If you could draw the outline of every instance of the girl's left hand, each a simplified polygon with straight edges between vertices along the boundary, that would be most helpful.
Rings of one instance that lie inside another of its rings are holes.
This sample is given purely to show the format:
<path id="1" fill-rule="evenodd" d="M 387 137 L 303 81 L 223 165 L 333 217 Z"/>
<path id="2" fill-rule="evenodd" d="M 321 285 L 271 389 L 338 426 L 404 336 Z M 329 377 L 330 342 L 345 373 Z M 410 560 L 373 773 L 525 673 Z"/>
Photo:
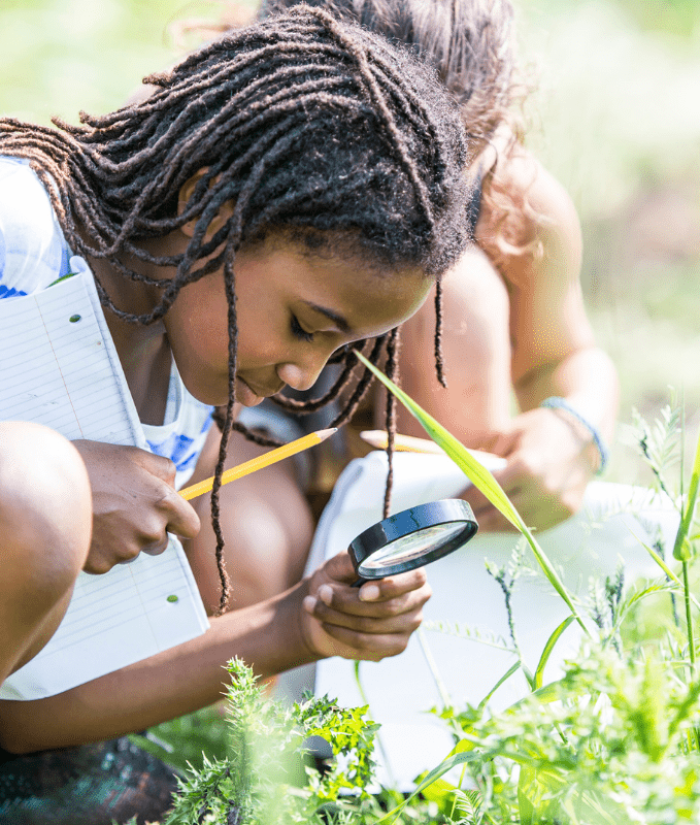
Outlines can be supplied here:
<path id="1" fill-rule="evenodd" d="M 588 482 L 593 478 L 599 457 L 590 435 L 586 429 L 551 409 L 537 408 L 521 414 L 514 419 L 509 430 L 480 448 L 501 456 L 507 460 L 507 467 L 493 474 L 528 526 L 541 531 L 552 527 L 570 517 L 580 509 Z M 478 490 L 471 486 L 462 497 L 471 504 L 481 531 L 511 531 L 515 529 L 488 501 Z"/>
<path id="2" fill-rule="evenodd" d="M 418 628 L 422 620 L 422 608 L 432 594 L 423 568 L 364 584 L 359 588 L 351 587 L 357 576 L 347 551 L 329 559 L 309 579 L 309 593 L 302 603 L 301 629 L 305 643 L 318 659 L 336 655 L 345 658 L 377 661 L 403 652 L 413 631 Z"/>

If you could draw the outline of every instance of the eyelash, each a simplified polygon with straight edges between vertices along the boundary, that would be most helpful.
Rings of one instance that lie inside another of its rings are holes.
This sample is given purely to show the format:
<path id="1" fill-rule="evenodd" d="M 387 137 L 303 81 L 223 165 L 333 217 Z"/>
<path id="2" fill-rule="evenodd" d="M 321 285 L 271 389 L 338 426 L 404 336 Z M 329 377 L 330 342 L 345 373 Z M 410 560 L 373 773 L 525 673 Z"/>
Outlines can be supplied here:
<path id="1" fill-rule="evenodd" d="M 294 336 L 299 339 L 303 340 L 307 342 L 312 342 L 314 338 L 313 333 L 309 333 L 304 330 L 301 326 L 296 316 L 292 315 L 291 318 L 291 329 Z"/>

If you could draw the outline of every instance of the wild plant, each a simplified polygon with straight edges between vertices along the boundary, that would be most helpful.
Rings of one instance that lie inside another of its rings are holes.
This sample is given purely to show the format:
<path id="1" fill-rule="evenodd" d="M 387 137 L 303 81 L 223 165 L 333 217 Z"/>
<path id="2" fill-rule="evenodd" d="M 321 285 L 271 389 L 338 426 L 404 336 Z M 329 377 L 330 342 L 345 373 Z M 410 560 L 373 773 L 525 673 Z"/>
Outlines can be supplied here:
<path id="1" fill-rule="evenodd" d="M 691 591 L 690 567 L 697 551 L 696 503 L 700 484 L 700 436 L 687 491 L 675 491 L 666 478 L 682 437 L 681 414 L 666 407 L 651 428 L 637 415 L 635 425 L 639 447 L 658 484 L 677 506 L 680 521 L 673 547 L 673 558 L 680 563 L 680 579 L 665 560 L 665 547 L 642 545 L 664 572 L 664 578 L 625 590 L 623 569 L 592 590 L 587 622 L 551 564 L 491 474 L 477 463 L 458 441 L 380 372 L 372 372 L 412 412 L 432 438 L 506 518 L 522 532 L 542 570 L 572 612 L 548 639 L 535 675 L 527 674 L 532 693 L 499 714 L 489 714 L 486 702 L 459 712 L 447 707 L 439 714 L 460 728 L 454 750 L 444 762 L 421 779 L 415 791 L 439 801 L 442 814 L 463 825 L 501 825 L 505 823 L 561 825 L 668 825 L 700 821 L 700 685 L 696 667 L 696 648 L 693 611 L 700 607 Z M 665 641 L 643 645 L 625 645 L 626 625 L 634 622 L 643 601 L 662 590 L 681 596 L 685 610 L 682 636 L 675 620 L 669 617 Z M 562 679 L 543 685 L 544 666 L 566 623 L 576 620 L 585 632 L 578 659 L 566 662 Z M 478 793 L 478 808 L 466 814 L 454 802 L 464 800 L 464 789 L 444 781 L 445 773 L 463 764 Z M 490 571 L 503 589 L 508 609 L 513 579 L 505 569 Z M 523 663 L 518 661 L 500 681 L 509 678 Z M 510 615 L 512 643 L 517 643 Z"/>
<path id="2" fill-rule="evenodd" d="M 207 762 L 184 783 L 166 825 L 307 823 L 381 825 L 662 825 L 700 822 L 700 679 L 697 673 L 694 623 L 700 606 L 691 591 L 690 569 L 700 536 L 695 515 L 700 477 L 700 438 L 686 492 L 669 479 L 682 430 L 680 414 L 667 407 L 651 428 L 637 415 L 634 427 L 638 444 L 656 480 L 678 509 L 679 525 L 673 548 L 665 548 L 661 535 L 639 548 L 655 559 L 662 573 L 657 580 L 626 584 L 623 567 L 603 582 L 592 584 L 587 605 L 577 602 L 493 477 L 455 439 L 379 372 L 378 377 L 419 419 L 428 433 L 523 535 L 524 541 L 507 565 L 488 569 L 503 591 L 507 611 L 519 577 L 528 569 L 523 549 L 531 549 L 535 562 L 572 612 L 548 637 L 534 672 L 529 672 L 519 653 L 515 617 L 509 612 L 510 641 L 483 633 L 485 643 L 512 650 L 517 659 L 477 706 L 456 707 L 447 696 L 437 712 L 452 732 L 455 747 L 439 765 L 417 779 L 414 791 L 406 796 L 371 785 L 375 725 L 366 718 L 367 708 L 342 710 L 327 698 L 307 697 L 290 711 L 271 701 L 242 662 L 230 663 L 233 684 L 229 691 L 231 743 L 227 757 Z M 545 684 L 545 667 L 566 628 L 575 621 L 585 630 L 577 658 L 564 662 L 561 678 Z M 491 696 L 520 669 L 531 688 L 526 696 L 498 714 L 490 710 Z M 304 760 L 304 741 L 313 734 L 329 741 L 335 758 L 322 769 Z M 637 626 L 643 615 L 661 629 L 650 638 L 641 637 Z M 657 593 L 679 598 L 684 608 L 681 618 L 669 601 L 660 608 Z M 474 634 L 457 626 L 445 628 L 448 632 Z"/>

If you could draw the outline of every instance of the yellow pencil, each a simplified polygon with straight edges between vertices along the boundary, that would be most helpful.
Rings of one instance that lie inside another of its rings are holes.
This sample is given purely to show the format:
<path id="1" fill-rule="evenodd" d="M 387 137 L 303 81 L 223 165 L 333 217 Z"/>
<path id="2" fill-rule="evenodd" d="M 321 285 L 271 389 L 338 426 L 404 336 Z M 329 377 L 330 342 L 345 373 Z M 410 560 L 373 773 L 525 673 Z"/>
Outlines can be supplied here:
<path id="1" fill-rule="evenodd" d="M 338 428 L 331 428 L 314 432 L 225 471 L 222 476 L 222 485 L 230 482 L 257 471 L 318 444 L 336 432 Z M 214 478 L 212 477 L 179 491 L 182 497 L 190 500 L 212 490 Z"/>
<path id="2" fill-rule="evenodd" d="M 395 435 L 394 447 L 396 451 L 400 451 L 444 455 L 444 451 L 433 440 L 399 434 Z M 382 430 L 373 430 L 371 431 L 362 431 L 359 436 L 372 446 L 378 449 L 386 449 L 387 443 L 387 432 Z M 493 456 L 485 452 L 469 449 L 470 454 L 482 463 L 486 461 L 493 461 Z"/>

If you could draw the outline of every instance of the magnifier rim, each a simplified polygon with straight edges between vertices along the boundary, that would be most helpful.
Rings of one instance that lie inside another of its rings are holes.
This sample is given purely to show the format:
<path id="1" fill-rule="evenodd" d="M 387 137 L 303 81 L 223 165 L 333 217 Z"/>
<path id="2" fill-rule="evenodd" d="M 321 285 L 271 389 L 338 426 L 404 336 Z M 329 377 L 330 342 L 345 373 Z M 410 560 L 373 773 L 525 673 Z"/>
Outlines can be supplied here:
<path id="1" fill-rule="evenodd" d="M 350 544 L 348 549 L 358 574 L 363 579 L 378 579 L 404 572 L 429 563 L 445 556 L 467 543 L 477 532 L 478 526 L 471 508 L 466 501 L 459 499 L 445 499 L 412 507 L 395 514 L 363 531 Z M 443 545 L 420 556 L 378 568 L 362 569 L 363 562 L 378 550 L 395 541 L 427 528 L 452 523 L 464 523 L 464 528 Z M 421 523 L 415 527 L 416 521 Z"/>

